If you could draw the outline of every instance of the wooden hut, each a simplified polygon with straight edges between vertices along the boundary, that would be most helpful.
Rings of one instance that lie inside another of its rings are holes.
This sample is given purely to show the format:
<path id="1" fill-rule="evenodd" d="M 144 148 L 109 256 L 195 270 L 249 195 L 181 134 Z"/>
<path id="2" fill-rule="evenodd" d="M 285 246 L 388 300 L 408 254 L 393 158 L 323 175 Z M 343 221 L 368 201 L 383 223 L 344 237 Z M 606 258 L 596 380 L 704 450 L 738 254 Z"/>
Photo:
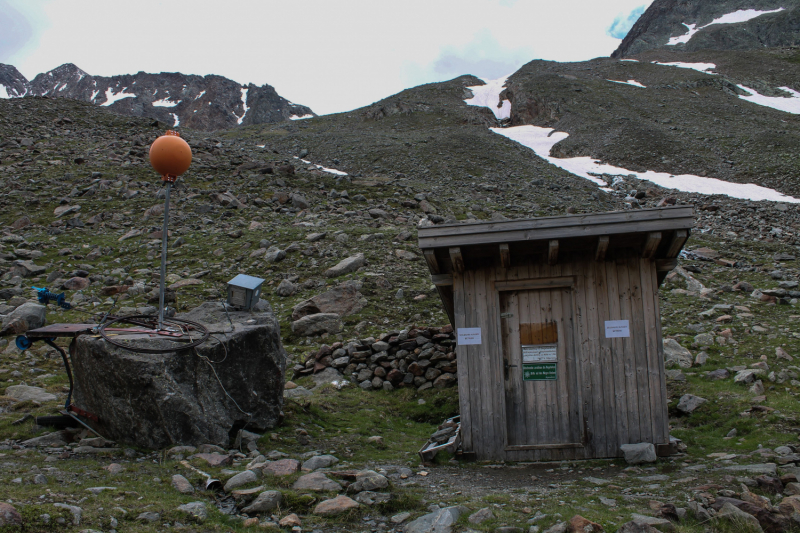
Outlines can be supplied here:
<path id="1" fill-rule="evenodd" d="M 620 445 L 648 442 L 665 454 L 669 446 L 668 421 L 658 293 L 659 284 L 673 267 L 695 221 L 692 206 L 673 207 L 480 223 L 420 227 L 418 242 L 458 339 L 458 380 L 464 453 L 477 459 L 522 461 L 612 457 L 621 456 Z"/>

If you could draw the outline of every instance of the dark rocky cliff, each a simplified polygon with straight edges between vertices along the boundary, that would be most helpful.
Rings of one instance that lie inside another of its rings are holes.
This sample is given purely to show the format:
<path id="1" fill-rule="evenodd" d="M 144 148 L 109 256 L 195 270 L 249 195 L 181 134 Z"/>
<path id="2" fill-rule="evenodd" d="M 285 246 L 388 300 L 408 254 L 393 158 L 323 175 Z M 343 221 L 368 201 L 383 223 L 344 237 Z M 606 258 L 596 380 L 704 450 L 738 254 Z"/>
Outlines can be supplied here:
<path id="1" fill-rule="evenodd" d="M 10 65 L 0 64 L 0 97 L 20 97 L 25 95 L 28 90 L 28 81 L 14 66 Z"/>
<path id="2" fill-rule="evenodd" d="M 684 51 L 694 51 L 707 49 L 722 50 L 749 50 L 767 47 L 792 46 L 800 45 L 800 1 L 796 0 L 655 0 L 639 19 L 617 49 L 612 53 L 612 57 L 619 58 L 633 56 L 649 50 L 660 49 Z M 784 10 L 773 13 L 767 13 L 743 22 L 707 25 L 718 18 L 742 10 L 772 11 L 780 8 Z M 686 43 L 668 45 L 670 38 L 688 34 L 687 24 L 700 28 Z"/>
<path id="3" fill-rule="evenodd" d="M 238 126 L 278 122 L 301 116 L 314 114 L 308 107 L 294 104 L 279 95 L 271 85 L 256 86 L 252 84 L 244 86 L 232 80 L 216 75 L 201 76 L 178 73 L 165 73 L 153 74 L 141 72 L 136 74 L 107 77 L 90 75 L 73 64 L 66 64 L 38 75 L 30 83 L 13 66 L 0 64 L 0 86 L 4 86 L 9 97 L 32 96 L 65 97 L 92 103 L 122 114 L 154 118 L 172 127 L 181 126 L 207 131 L 231 128 Z"/>

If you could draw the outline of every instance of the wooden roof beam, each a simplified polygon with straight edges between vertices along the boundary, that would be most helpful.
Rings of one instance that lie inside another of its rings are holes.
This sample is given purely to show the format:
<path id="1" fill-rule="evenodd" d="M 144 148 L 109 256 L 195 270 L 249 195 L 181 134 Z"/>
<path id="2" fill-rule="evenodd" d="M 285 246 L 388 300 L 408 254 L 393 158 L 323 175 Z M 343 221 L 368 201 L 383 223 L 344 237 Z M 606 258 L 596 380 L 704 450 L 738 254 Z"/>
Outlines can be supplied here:
<path id="1" fill-rule="evenodd" d="M 548 250 L 548 265 L 555 265 L 558 259 L 559 243 L 558 239 L 553 239 L 549 241 Z"/>
<path id="2" fill-rule="evenodd" d="M 464 262 L 460 247 L 449 247 L 449 253 L 453 267 L 454 272 L 463 273 L 465 269 Z"/>
<path id="3" fill-rule="evenodd" d="M 670 242 L 669 248 L 666 255 L 667 258 L 676 258 L 680 252 L 681 249 L 687 240 L 688 238 L 688 230 L 676 230 Z"/>
<path id="4" fill-rule="evenodd" d="M 427 263 L 429 270 L 432 274 L 440 274 L 441 270 L 437 259 L 435 255 L 435 251 L 432 249 L 423 250 L 423 255 Z"/>
<path id="5" fill-rule="evenodd" d="M 454 283 L 452 274 L 432 274 L 431 278 L 433 285 L 439 287 L 448 286 L 452 286 Z"/>
<path id="6" fill-rule="evenodd" d="M 642 253 L 642 257 L 648 259 L 652 259 L 661 241 L 662 237 L 662 232 L 651 232 L 647 234 L 647 235 L 644 247 Z"/>
<path id="7" fill-rule="evenodd" d="M 511 266 L 511 262 L 509 246 L 507 243 L 501 243 L 499 246 L 500 257 L 501 259 L 501 263 L 504 268 L 508 268 Z"/>
<path id="8" fill-rule="evenodd" d="M 657 272 L 668 272 L 672 270 L 677 267 L 678 263 L 678 258 L 665 258 L 663 259 L 656 259 L 656 268 Z"/>
<path id="9" fill-rule="evenodd" d="M 610 237 L 606 235 L 607 236 L 599 236 L 598 241 L 595 257 L 595 261 L 599 262 L 604 261 L 605 257 L 609 244 Z"/>

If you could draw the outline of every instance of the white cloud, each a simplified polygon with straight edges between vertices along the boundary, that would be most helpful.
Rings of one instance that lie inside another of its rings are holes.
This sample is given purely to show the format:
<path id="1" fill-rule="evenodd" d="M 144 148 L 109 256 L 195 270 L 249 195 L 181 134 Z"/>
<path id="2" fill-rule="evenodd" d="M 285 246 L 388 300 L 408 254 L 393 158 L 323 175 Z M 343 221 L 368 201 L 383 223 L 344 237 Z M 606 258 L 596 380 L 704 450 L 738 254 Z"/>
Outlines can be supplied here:
<path id="1" fill-rule="evenodd" d="M 608 28 L 606 33 L 613 38 L 622 39 L 627 35 L 630 30 L 645 10 L 645 6 L 642 5 L 635 8 L 627 14 L 621 14 L 617 16 Z"/>
<path id="2" fill-rule="evenodd" d="M 38 45 L 38 37 L 46 27 L 46 19 L 42 9 L 46 4 L 46 0 L 0 0 L 0 63 L 12 64 Z"/>
<path id="3" fill-rule="evenodd" d="M 18 53 L 14 63 L 27 78 L 69 61 L 91 74 L 108 75 L 139 72 L 181 72 L 189 74 L 220 74 L 241 83 L 270 84 L 286 99 L 308 106 L 318 113 L 344 111 L 369 104 L 413 85 L 467 73 L 456 71 L 461 68 L 491 73 L 537 58 L 571 61 L 609 55 L 620 42 L 605 33 L 617 13 L 626 12 L 641 4 L 641 0 L 607 0 L 603 2 L 524 0 L 406 0 L 401 4 L 360 0 L 230 0 L 225 3 L 208 0 L 138 0 L 134 9 L 129 3 L 98 0 L 43 1 L 24 0 L 45 12 L 36 22 L 42 32 L 37 46 Z M 20 6 L 23 0 L 11 0 Z"/>
<path id="4" fill-rule="evenodd" d="M 448 45 L 443 47 L 435 60 L 424 65 L 409 62 L 403 66 L 404 80 L 408 86 L 413 86 L 434 81 L 442 81 L 454 78 L 464 74 L 471 74 L 484 79 L 495 79 L 506 76 L 515 71 L 534 57 L 534 53 L 531 47 L 522 47 L 515 49 L 508 49 L 502 46 L 488 29 L 484 28 L 469 42 L 459 47 Z"/>

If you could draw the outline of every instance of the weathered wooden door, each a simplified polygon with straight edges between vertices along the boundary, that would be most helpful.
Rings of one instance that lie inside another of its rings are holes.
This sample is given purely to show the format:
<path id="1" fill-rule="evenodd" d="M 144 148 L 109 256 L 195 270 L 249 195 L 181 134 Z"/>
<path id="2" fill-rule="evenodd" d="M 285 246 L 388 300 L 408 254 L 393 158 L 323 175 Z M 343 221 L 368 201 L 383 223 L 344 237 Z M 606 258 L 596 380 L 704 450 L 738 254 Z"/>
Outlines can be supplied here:
<path id="1" fill-rule="evenodd" d="M 577 373 L 578 358 L 575 349 L 574 328 L 571 285 L 566 287 L 499 291 L 502 332 L 502 350 L 505 384 L 506 449 L 533 449 L 583 446 Z"/>

